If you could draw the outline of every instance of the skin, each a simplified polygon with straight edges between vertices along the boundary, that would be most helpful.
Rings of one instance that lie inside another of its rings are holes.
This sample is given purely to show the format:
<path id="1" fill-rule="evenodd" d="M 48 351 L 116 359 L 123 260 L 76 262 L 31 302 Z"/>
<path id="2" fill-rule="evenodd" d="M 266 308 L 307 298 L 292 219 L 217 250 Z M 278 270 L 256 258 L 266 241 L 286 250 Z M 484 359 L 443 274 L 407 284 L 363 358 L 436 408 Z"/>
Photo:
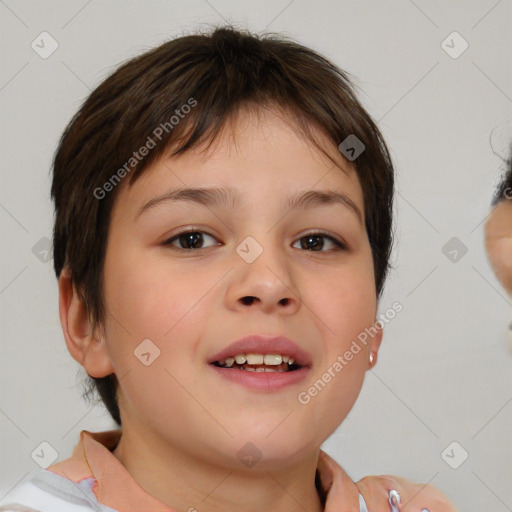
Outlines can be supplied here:
<path id="1" fill-rule="evenodd" d="M 485 246 L 488 257 L 496 276 L 505 290 L 512 296 L 512 199 L 504 200 L 495 206 L 487 220 L 485 226 Z"/>
<path id="2" fill-rule="evenodd" d="M 311 386 L 349 347 L 358 334 L 376 323 L 377 303 L 371 250 L 365 228 L 351 210 L 337 203 L 306 209 L 287 210 L 284 202 L 291 193 L 313 190 L 336 190 L 349 196 L 364 217 L 363 193 L 354 169 L 323 133 L 316 132 L 344 172 L 302 138 L 278 110 L 254 112 L 243 109 L 233 123 L 237 138 L 227 129 L 206 153 L 203 146 L 155 163 L 131 186 L 124 179 L 112 212 L 104 270 L 104 297 L 108 309 L 104 323 L 94 329 L 67 270 L 59 278 L 61 324 L 69 351 L 91 376 L 118 375 L 123 436 L 114 454 L 145 491 L 176 511 L 188 511 L 192 506 L 204 511 L 322 511 L 314 481 L 320 447 L 347 416 L 360 392 L 369 363 L 369 350 L 376 358 L 382 338 L 381 329 L 329 384 L 305 406 L 297 401 L 297 394 Z M 311 354 L 313 365 L 305 381 L 274 392 L 253 391 L 223 379 L 208 367 L 207 359 L 233 341 L 252 333 L 286 335 Z M 136 216 L 142 205 L 164 192 L 184 186 L 236 188 L 242 197 L 241 208 L 163 202 Z M 177 239 L 169 246 L 163 242 L 188 229 L 204 232 L 202 248 L 185 250 Z M 250 265 L 237 254 L 236 247 L 249 235 L 263 247 L 263 253 Z M 134 351 L 144 339 L 149 339 L 160 349 L 160 356 L 147 367 L 134 356 Z M 300 240 L 307 234 L 327 231 L 348 246 L 338 251 L 328 238 L 318 238 L 319 248 L 308 249 Z M 261 452 L 261 458 L 251 469 L 242 464 L 236 454 L 249 441 Z M 248 305 L 241 300 L 247 295 L 258 299 Z"/>

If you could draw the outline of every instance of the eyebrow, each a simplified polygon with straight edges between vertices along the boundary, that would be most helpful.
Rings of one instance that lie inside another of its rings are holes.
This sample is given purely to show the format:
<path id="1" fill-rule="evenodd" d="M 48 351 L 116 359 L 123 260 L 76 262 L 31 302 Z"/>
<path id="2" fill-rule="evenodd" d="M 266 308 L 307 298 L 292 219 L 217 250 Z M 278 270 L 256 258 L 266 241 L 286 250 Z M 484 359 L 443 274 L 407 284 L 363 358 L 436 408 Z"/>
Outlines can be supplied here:
<path id="1" fill-rule="evenodd" d="M 137 218 L 145 212 L 162 203 L 173 202 L 186 201 L 208 206 L 228 206 L 232 208 L 236 208 L 242 203 L 242 199 L 238 191 L 232 188 L 180 188 L 155 197 L 144 204 L 137 213 L 135 218 Z M 357 205 L 345 194 L 340 192 L 329 190 L 309 190 L 289 196 L 285 204 L 288 209 L 300 208 L 307 209 L 330 204 L 341 204 L 356 215 L 360 224 L 363 225 L 363 217 L 361 212 Z"/>

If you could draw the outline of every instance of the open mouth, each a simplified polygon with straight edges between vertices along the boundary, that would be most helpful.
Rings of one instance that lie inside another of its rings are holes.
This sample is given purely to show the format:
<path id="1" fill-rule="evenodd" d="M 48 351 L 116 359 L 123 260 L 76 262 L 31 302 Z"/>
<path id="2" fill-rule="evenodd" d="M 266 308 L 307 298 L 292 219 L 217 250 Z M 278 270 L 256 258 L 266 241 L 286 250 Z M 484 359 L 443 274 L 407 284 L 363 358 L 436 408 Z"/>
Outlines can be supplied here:
<path id="1" fill-rule="evenodd" d="M 276 354 L 238 354 L 223 360 L 215 361 L 211 364 L 219 368 L 255 372 L 267 372 L 271 373 L 284 372 L 290 372 L 298 370 L 303 367 L 296 363 L 294 359 L 286 355 Z"/>

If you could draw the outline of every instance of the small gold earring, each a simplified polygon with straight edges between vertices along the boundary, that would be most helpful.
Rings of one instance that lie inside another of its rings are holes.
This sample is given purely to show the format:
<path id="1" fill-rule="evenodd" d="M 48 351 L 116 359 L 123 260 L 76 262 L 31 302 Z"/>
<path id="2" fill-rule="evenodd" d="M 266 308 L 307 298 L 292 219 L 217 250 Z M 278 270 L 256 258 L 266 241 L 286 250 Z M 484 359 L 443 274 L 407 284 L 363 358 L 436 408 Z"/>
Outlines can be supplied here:
<path id="1" fill-rule="evenodd" d="M 369 357 L 370 366 L 372 366 L 374 361 L 374 356 L 372 352 Z"/>

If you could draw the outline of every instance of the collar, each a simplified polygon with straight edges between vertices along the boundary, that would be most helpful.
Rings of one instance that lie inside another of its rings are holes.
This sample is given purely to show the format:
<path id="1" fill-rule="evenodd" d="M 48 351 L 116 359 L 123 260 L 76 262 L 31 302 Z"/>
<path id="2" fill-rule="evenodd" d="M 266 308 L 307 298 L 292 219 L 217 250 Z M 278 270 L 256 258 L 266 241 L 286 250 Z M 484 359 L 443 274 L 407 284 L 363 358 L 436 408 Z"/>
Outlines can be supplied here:
<path id="1" fill-rule="evenodd" d="M 85 430 L 81 430 L 79 442 L 76 446 L 71 457 L 48 467 L 47 470 L 77 483 L 84 479 L 93 477 L 95 481 L 92 489 L 99 503 L 105 505 L 121 512 L 139 512 L 143 510 L 154 512 L 174 512 L 141 488 L 120 462 L 111 452 L 117 445 L 122 433 L 121 429 L 102 432 L 92 432 Z M 337 462 L 324 452 L 320 450 L 316 475 L 316 481 L 319 492 L 325 502 L 324 512 L 334 512 L 342 509 L 347 512 L 359 512 L 358 488 Z"/>

